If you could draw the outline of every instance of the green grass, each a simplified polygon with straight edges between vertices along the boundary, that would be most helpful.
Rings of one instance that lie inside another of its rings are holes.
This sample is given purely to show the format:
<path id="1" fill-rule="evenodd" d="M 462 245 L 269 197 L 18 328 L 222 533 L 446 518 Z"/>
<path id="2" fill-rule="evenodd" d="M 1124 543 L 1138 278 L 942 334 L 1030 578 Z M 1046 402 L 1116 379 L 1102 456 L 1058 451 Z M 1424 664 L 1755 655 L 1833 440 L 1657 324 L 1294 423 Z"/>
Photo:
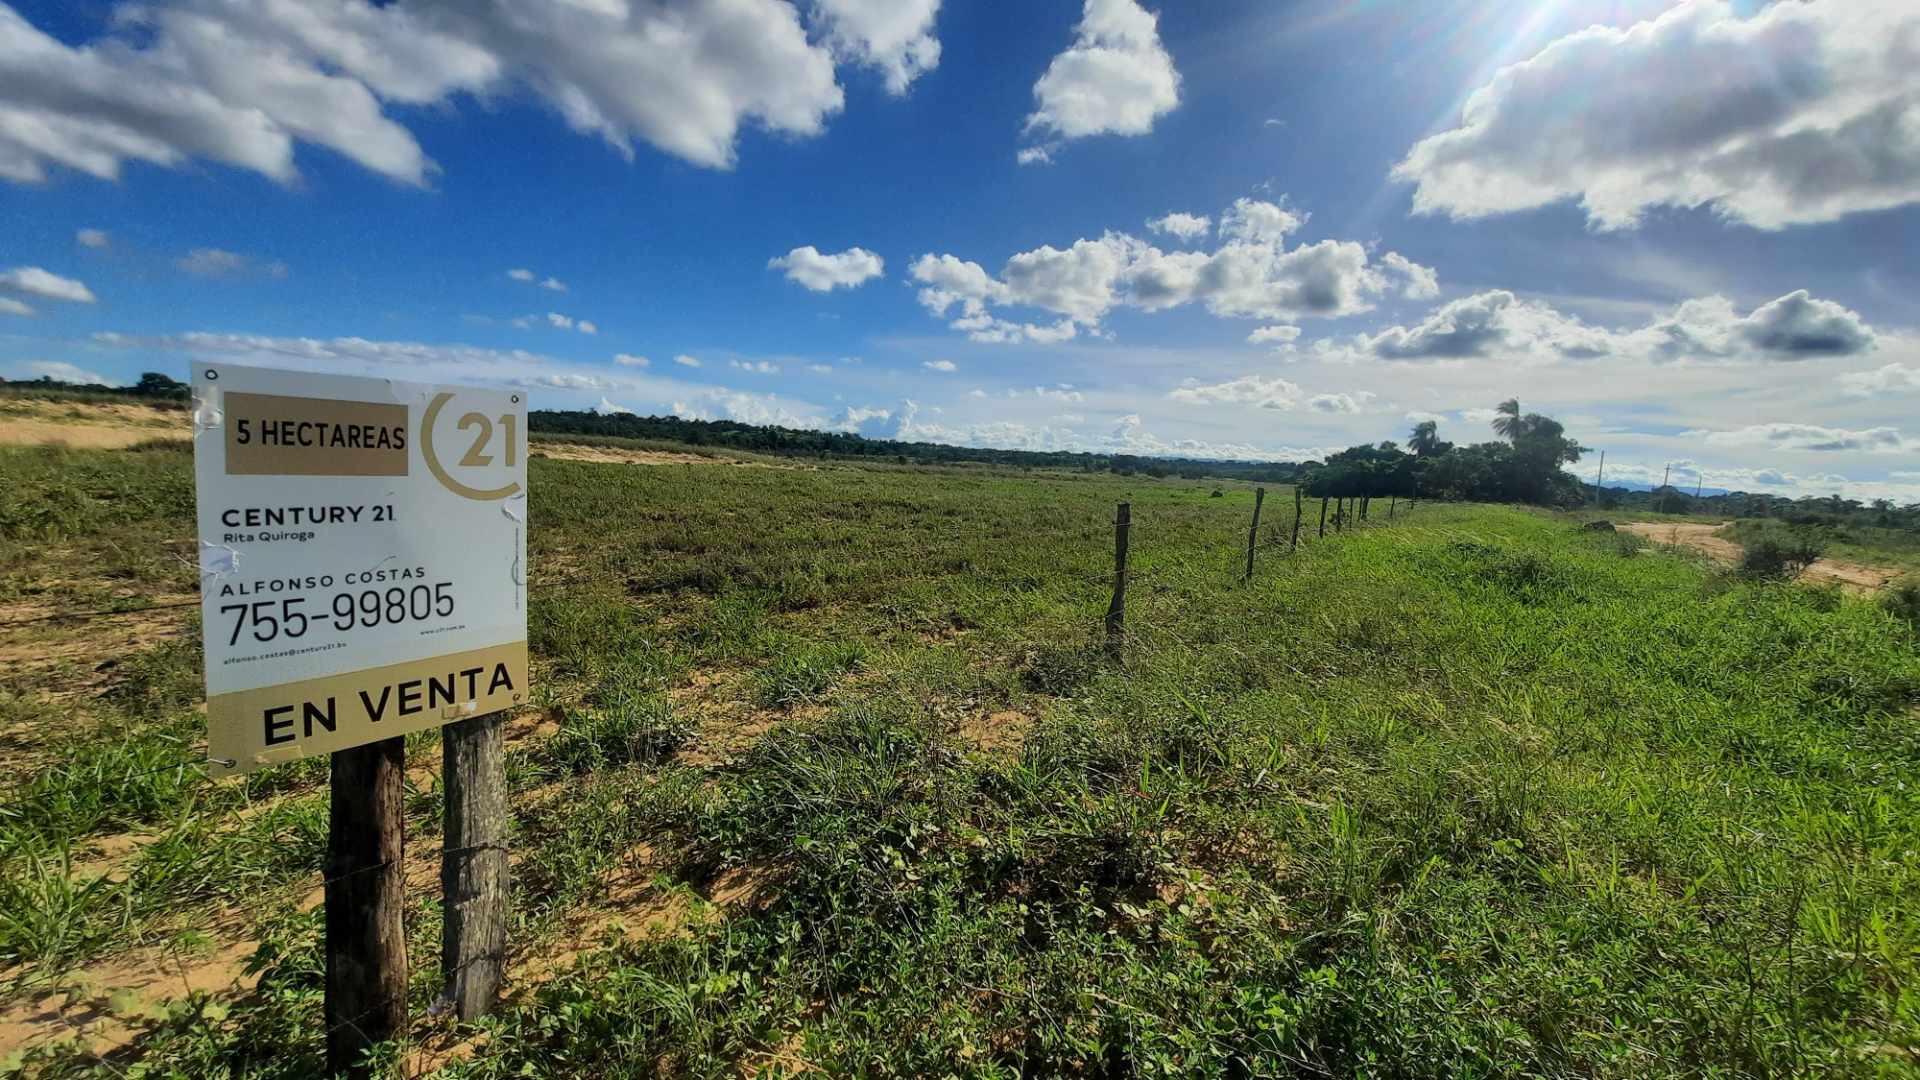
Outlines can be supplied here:
<path id="1" fill-rule="evenodd" d="M 1241 583 L 1250 486 L 975 469 L 605 466 L 546 459 L 533 462 L 531 628 L 539 690 L 560 731 L 513 748 L 516 943 L 530 956 L 555 950 L 565 924 L 604 906 L 612 877 L 655 878 L 657 896 L 700 897 L 749 879 L 759 890 L 679 933 L 619 937 L 586 952 L 488 1022 L 486 1051 L 446 1067 L 452 1077 L 725 1075 L 812 1067 L 855 1075 L 1502 1076 L 1898 1075 L 1920 1069 L 1920 811 L 1920 630 L 1879 604 L 1812 588 L 1712 578 L 1697 563 L 1535 512 L 1435 505 L 1318 543 L 1263 549 L 1253 581 Z M 71 757 L 24 779 L 33 796 L 0 848 L 0 940 L 45 973 L 173 932 L 183 915 L 249 900 L 261 986 L 240 1000 L 175 1006 L 116 1064 L 160 1075 L 305 1077 L 320 1068 L 319 921 L 290 902 L 321 864 L 324 767 L 294 765 L 241 785 L 106 782 L 110 773 L 196 737 L 185 679 L 198 654 L 179 648 L 128 657 L 87 709 L 99 724 Z M 101 895 L 78 896 L 60 855 L 127 826 L 159 835 Z M 1115 502 L 1132 501 L 1134 577 L 1122 660 L 1101 654 Z M 429 889 L 410 910 L 415 1017 L 437 992 L 438 903 Z M 134 454 L 72 456 L 105 489 L 169 490 L 183 479 Z M 677 754 L 710 724 L 745 716 L 768 730 L 719 766 Z M 1023 743 L 984 751 L 968 733 L 986 716 L 1031 717 Z M 408 799 L 412 845 L 433 844 L 439 795 L 427 784 Z M 119 526 L 81 504 L 58 527 L 77 550 Z M 26 1062 L 38 1075 L 89 1075 L 98 1063 L 65 1050 Z M 148 528 L 163 539 L 191 533 L 178 501 L 160 498 Z M 1285 536 L 1290 498 L 1269 498 L 1265 542 Z M 22 454 L 0 463 L 34 481 L 47 462 Z M 410 742 L 416 764 L 436 759 L 431 735 Z"/>
<path id="2" fill-rule="evenodd" d="M 1832 525 L 1794 525 L 1771 519 L 1741 519 L 1718 534 L 1746 546 L 1768 541 L 1784 544 L 1812 542 L 1821 546 L 1829 558 L 1875 566 L 1920 572 L 1920 534 L 1905 530 L 1854 524 Z"/>

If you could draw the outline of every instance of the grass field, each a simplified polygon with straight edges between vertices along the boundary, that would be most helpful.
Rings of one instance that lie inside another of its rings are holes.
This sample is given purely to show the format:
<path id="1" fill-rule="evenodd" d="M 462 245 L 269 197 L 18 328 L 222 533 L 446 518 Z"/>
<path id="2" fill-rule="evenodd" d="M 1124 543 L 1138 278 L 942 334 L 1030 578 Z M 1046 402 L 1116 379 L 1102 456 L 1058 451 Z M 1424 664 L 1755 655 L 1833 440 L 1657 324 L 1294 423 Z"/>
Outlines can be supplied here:
<path id="1" fill-rule="evenodd" d="M 424 1015 L 438 988 L 436 737 L 411 738 L 408 802 L 415 1038 L 388 1054 L 394 1074 L 472 1077 L 733 1075 L 1602 1076 L 1914 1075 L 1920 1072 L 1920 660 L 1914 628 L 1870 601 L 1825 589 L 1746 583 L 1634 540 L 1518 509 L 1434 505 L 1287 553 L 1268 547 L 1251 584 L 1239 581 L 1252 488 L 1230 484 L 964 469 L 605 464 L 545 458 L 532 462 L 531 622 L 539 705 L 512 726 L 516 950 L 508 1005 L 479 1031 Z M 200 754 L 197 629 L 194 590 L 190 455 L 165 444 L 124 452 L 0 448 L 0 760 L 20 778 L 0 813 L 0 1058 L 34 1076 L 310 1077 L 322 1068 L 319 871 L 326 837 L 325 761 L 308 761 L 217 786 L 176 765 Z M 1135 578 L 1123 662 L 1100 656 L 1116 501 L 1132 500 Z M 1291 492 L 1270 491 L 1267 520 L 1291 523 Z"/>

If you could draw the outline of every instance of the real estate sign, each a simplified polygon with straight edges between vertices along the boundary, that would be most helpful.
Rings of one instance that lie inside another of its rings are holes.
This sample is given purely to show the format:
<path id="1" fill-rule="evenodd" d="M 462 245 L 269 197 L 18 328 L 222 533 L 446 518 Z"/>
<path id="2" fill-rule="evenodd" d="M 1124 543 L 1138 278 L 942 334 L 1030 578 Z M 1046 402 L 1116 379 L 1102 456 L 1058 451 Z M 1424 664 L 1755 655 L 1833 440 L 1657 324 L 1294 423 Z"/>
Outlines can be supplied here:
<path id="1" fill-rule="evenodd" d="M 211 775 L 234 775 L 313 754 L 344 749 L 516 705 L 527 697 L 525 573 L 526 525 L 526 401 L 523 393 L 200 363 L 193 366 L 193 415 Z"/>

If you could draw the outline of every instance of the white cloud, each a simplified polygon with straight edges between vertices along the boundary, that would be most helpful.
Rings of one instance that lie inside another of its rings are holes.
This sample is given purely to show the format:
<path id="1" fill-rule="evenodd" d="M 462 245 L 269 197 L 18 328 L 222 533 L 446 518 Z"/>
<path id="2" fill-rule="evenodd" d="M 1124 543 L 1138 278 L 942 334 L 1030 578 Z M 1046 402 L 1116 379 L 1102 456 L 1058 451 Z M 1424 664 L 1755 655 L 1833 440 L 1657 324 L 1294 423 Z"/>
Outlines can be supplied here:
<path id="1" fill-rule="evenodd" d="M 1055 56 L 1033 89 L 1037 106 L 1026 122 L 1027 132 L 1049 132 L 1068 139 L 1103 134 L 1140 135 L 1150 132 L 1155 121 L 1178 106 L 1181 79 L 1159 37 L 1156 17 L 1134 0 L 1085 0 L 1082 19 L 1075 29 L 1072 46 Z"/>
<path id="2" fill-rule="evenodd" d="M 19 182 L 43 182 L 51 165 L 114 179 L 127 159 L 171 167 L 202 157 L 292 182 L 296 141 L 325 146 L 395 181 L 422 186 L 436 169 L 407 128 L 386 113 L 388 105 L 449 105 L 462 96 L 493 100 L 523 86 L 542 99 L 573 131 L 601 138 L 627 157 L 638 140 L 703 167 L 730 168 L 740 128 L 751 125 L 789 136 L 815 136 L 845 102 L 834 72 L 836 49 L 904 80 L 931 65 L 938 47 L 925 32 L 893 37 L 897 6 L 834 0 L 813 7 L 818 40 L 811 40 L 798 8 L 782 0 L 601 0 L 532 4 L 493 0 L 422 0 L 397 6 L 325 0 L 178 0 L 163 7 L 127 6 L 105 38 L 70 46 L 38 30 L 5 4 L 0 14 L 0 176 Z"/>
<path id="3" fill-rule="evenodd" d="M 507 275 L 510 279 L 521 282 L 533 282 L 536 276 L 530 269 L 524 268 L 517 268 L 508 270 Z"/>
<path id="4" fill-rule="evenodd" d="M 1056 141 L 1032 146 L 1020 148 L 1016 153 L 1016 163 L 1020 165 L 1053 165 L 1052 153 L 1060 147 Z"/>
<path id="5" fill-rule="evenodd" d="M 811 245 L 793 248 L 787 255 L 770 259 L 767 268 L 784 270 L 788 279 L 812 291 L 827 292 L 837 287 L 855 288 L 867 281 L 884 275 L 884 260 L 879 256 L 856 246 L 836 254 L 824 254 Z"/>
<path id="6" fill-rule="evenodd" d="M 589 335 L 596 335 L 598 330 L 597 326 L 594 322 L 582 319 L 577 322 L 576 329 L 581 333 Z"/>
<path id="7" fill-rule="evenodd" d="M 809 372 L 820 375 L 825 375 L 832 374 L 835 370 L 834 365 L 823 363 L 811 363 L 805 366 Z"/>
<path id="8" fill-rule="evenodd" d="M 944 359 L 937 359 L 923 362 L 922 367 L 928 370 L 944 373 L 950 373 L 957 371 L 957 366 L 952 360 Z"/>
<path id="9" fill-rule="evenodd" d="M 614 356 L 614 362 L 619 366 L 645 368 L 651 365 L 650 359 L 645 356 L 621 353 Z"/>
<path id="10" fill-rule="evenodd" d="M 599 404 L 594 411 L 604 415 L 633 415 L 635 410 L 616 404 L 603 395 Z"/>
<path id="11" fill-rule="evenodd" d="M 1285 379 L 1264 377 L 1256 374 L 1244 376 L 1230 381 L 1208 385 L 1189 379 L 1168 394 L 1171 399 L 1193 405 L 1248 405 L 1271 410 L 1291 410 L 1298 402 L 1301 392 L 1299 386 Z"/>
<path id="12" fill-rule="evenodd" d="M 904 94 L 917 77 L 936 68 L 941 54 L 940 43 L 932 33 L 941 0 L 816 0 L 816 12 L 836 55 L 875 68 L 883 74 L 888 92 L 896 96 Z"/>
<path id="13" fill-rule="evenodd" d="M 1795 423 L 1763 423 L 1729 430 L 1695 430 L 1683 432 L 1681 438 L 1697 438 L 1714 445 L 1763 447 L 1783 451 L 1828 452 L 1906 453 L 1920 451 L 1920 442 L 1907 439 L 1896 428 L 1886 427 L 1852 430 Z"/>
<path id="14" fill-rule="evenodd" d="M 1404 414 L 1404 420 L 1413 423 L 1433 422 L 1438 423 L 1446 418 L 1438 413 L 1419 410 L 1410 410 Z"/>
<path id="15" fill-rule="evenodd" d="M 812 407 L 790 402 L 772 394 L 755 394 L 723 388 L 712 388 L 698 391 L 681 400 L 674 401 L 670 410 L 676 415 L 688 419 L 728 419 L 743 423 L 811 429 L 825 429 L 830 421 Z"/>
<path id="16" fill-rule="evenodd" d="M 57 381 L 82 385 L 98 385 L 109 386 L 116 385 L 117 381 L 96 372 L 84 369 L 67 362 L 42 360 L 29 362 L 19 367 L 30 378 L 49 378 Z"/>
<path id="17" fill-rule="evenodd" d="M 288 268 L 283 262 L 259 260 L 253 257 L 217 248 L 198 248 L 175 260 L 175 265 L 184 272 L 205 278 L 228 278 L 248 276 L 259 276 L 283 280 L 288 274 Z"/>
<path id="18" fill-rule="evenodd" d="M 691 368 L 698 368 L 702 367 L 701 361 L 691 355 L 679 354 L 674 357 L 673 362 L 680 366 Z"/>
<path id="19" fill-rule="evenodd" d="M 1859 396 L 1877 396 L 1903 393 L 1920 392 L 1920 367 L 1910 367 L 1897 363 L 1891 363 L 1872 371 L 1842 374 L 1839 381 L 1848 394 Z"/>
<path id="20" fill-rule="evenodd" d="M 1437 273 L 1434 269 L 1415 263 L 1396 252 L 1388 252 L 1381 260 L 1388 271 L 1406 279 L 1401 291 L 1403 296 L 1409 299 L 1421 300 L 1436 298 L 1439 293 Z"/>
<path id="21" fill-rule="evenodd" d="M 1297 340 L 1301 334 L 1301 328 L 1291 325 L 1272 325 L 1257 328 L 1248 335 L 1247 340 L 1248 344 L 1260 344 L 1272 342 L 1284 344 Z"/>
<path id="22" fill-rule="evenodd" d="M 1332 239 L 1288 249 L 1283 238 L 1302 226 L 1306 218 L 1279 203 L 1240 199 L 1221 216 L 1220 234 L 1227 239 L 1216 251 L 1164 251 L 1131 235 L 1109 231 L 1096 239 L 1080 239 L 1064 250 L 1047 245 L 1009 257 L 997 279 L 976 263 L 949 254 L 923 255 L 910 265 L 909 275 L 922 285 L 918 300 L 934 315 L 945 318 L 956 305 L 960 312 L 949 325 L 979 341 L 1057 341 L 1096 330 L 1107 312 L 1118 306 L 1156 312 L 1198 300 L 1217 316 L 1266 318 L 1337 317 L 1367 311 L 1393 285 L 1387 263 L 1373 263 L 1364 244 Z M 1035 307 L 1062 317 L 1054 326 L 1025 325 L 992 314 L 992 307 Z"/>
<path id="23" fill-rule="evenodd" d="M 779 373 L 781 367 L 768 361 L 743 361 L 736 359 L 730 359 L 727 364 L 731 368 L 756 374 L 770 375 Z"/>
<path id="24" fill-rule="evenodd" d="M 98 299 L 84 283 L 55 274 L 38 267 L 22 266 L 0 273 L 0 292 L 9 292 L 58 301 L 81 303 L 95 303 Z M 30 314 L 30 310 L 24 312 L 16 311 L 15 314 Z"/>
<path id="25" fill-rule="evenodd" d="M 31 316 L 35 314 L 35 310 L 31 306 L 10 297 L 0 296 L 0 314 L 5 314 L 17 316 Z"/>
<path id="26" fill-rule="evenodd" d="M 573 329 L 574 321 L 571 317 L 555 312 L 549 312 L 545 317 L 548 323 L 556 329 Z"/>
<path id="27" fill-rule="evenodd" d="M 1595 228 L 1633 228 L 1650 207 L 1707 207 L 1732 220 L 1765 229 L 1835 220 L 1847 214 L 1920 201 L 1920 103 L 1914 92 L 1915 39 L 1920 33 L 1920 9 L 1908 0 L 1859 0 L 1769 4 L 1745 17 L 1724 0 L 1695 0 L 1626 30 L 1596 26 L 1559 39 L 1526 61 L 1502 69 L 1466 100 L 1459 126 L 1423 140 L 1394 168 L 1394 178 L 1415 184 L 1414 211 L 1472 218 L 1578 199 Z"/>
<path id="28" fill-rule="evenodd" d="M 540 283 L 541 287 L 547 290 L 557 292 L 564 293 L 568 291 L 568 287 L 565 283 L 554 277 L 549 276 Z"/>
<path id="29" fill-rule="evenodd" d="M 110 245 L 110 234 L 104 230 L 92 228 L 83 228 L 76 231 L 76 242 L 81 246 L 93 249 L 104 249 Z"/>
<path id="30" fill-rule="evenodd" d="M 1171 212 L 1161 217 L 1149 220 L 1146 224 L 1149 230 L 1189 241 L 1205 236 L 1211 231 L 1212 223 L 1210 217 L 1183 212 Z"/>
<path id="31" fill-rule="evenodd" d="M 1308 400 L 1308 407 L 1314 411 L 1327 414 L 1358 414 L 1364 411 L 1366 407 L 1377 395 L 1367 391 L 1359 391 L 1351 394 L 1345 393 L 1324 394 L 1316 395 Z"/>
<path id="32" fill-rule="evenodd" d="M 1504 357 L 1530 361 L 1579 360 L 1611 356 L 1653 361 L 1789 361 L 1862 354 L 1875 347 L 1876 334 L 1855 312 L 1799 289 L 1741 315 L 1729 299 L 1715 296 L 1686 301 L 1636 329 L 1620 331 L 1594 326 L 1539 300 L 1521 298 L 1507 290 L 1491 290 L 1442 304 L 1413 326 L 1392 326 L 1353 338 L 1358 352 L 1387 360 L 1435 360 Z"/>

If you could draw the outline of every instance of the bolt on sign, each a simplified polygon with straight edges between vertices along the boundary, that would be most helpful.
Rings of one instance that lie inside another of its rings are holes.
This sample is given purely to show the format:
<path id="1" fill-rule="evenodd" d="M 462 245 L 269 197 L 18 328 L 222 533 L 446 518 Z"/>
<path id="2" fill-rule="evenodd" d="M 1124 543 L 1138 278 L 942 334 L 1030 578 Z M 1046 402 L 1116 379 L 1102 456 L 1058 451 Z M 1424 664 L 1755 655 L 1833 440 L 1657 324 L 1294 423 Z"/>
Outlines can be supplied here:
<path id="1" fill-rule="evenodd" d="M 523 393 L 209 364 L 193 365 L 193 414 L 211 775 L 233 775 L 311 755 L 345 749 L 513 706 L 527 698 L 526 597 L 526 401 Z"/>

